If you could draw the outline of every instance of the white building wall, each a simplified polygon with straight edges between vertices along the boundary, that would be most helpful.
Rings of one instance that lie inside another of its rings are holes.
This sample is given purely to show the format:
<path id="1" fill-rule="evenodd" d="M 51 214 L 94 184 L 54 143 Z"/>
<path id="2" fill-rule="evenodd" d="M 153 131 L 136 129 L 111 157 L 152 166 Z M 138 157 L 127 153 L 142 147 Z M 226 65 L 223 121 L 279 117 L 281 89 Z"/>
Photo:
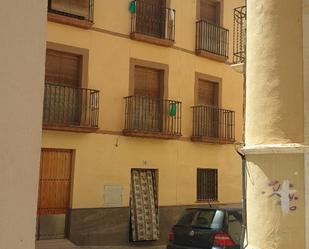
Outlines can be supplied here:
<path id="1" fill-rule="evenodd" d="M 45 52 L 45 36 L 47 0 L 11 0 L 1 1 L 0 16 L 0 116 L 0 235 L 0 249 L 34 249 L 35 241 L 35 231 L 38 181 L 41 140 L 42 113 Z"/>

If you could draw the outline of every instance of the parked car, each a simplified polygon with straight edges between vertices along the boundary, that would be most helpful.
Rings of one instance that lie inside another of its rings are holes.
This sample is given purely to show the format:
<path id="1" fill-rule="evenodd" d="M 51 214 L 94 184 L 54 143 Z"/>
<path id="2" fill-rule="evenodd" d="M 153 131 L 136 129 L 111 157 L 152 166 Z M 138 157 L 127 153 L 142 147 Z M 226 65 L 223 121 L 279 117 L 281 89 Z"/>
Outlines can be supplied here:
<path id="1" fill-rule="evenodd" d="M 240 249 L 240 245 L 242 221 L 242 216 L 241 207 L 237 205 L 238 206 L 225 206 L 190 208 L 186 209 L 184 213 L 178 221 L 172 228 L 169 233 L 169 243 L 166 249 Z"/>

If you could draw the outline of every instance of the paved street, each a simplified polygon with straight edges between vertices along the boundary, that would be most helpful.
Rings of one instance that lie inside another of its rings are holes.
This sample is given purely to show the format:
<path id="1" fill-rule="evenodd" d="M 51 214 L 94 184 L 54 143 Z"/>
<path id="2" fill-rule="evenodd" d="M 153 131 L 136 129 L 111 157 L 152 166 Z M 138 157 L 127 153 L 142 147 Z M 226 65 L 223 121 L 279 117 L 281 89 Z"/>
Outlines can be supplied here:
<path id="1" fill-rule="evenodd" d="M 154 246 L 149 247 L 141 246 L 77 246 L 70 242 L 71 241 L 60 239 L 56 239 L 58 240 L 41 240 L 36 242 L 36 249 L 130 249 L 134 248 L 143 249 L 163 249 L 166 247 L 164 246 L 158 246 L 152 247 Z"/>

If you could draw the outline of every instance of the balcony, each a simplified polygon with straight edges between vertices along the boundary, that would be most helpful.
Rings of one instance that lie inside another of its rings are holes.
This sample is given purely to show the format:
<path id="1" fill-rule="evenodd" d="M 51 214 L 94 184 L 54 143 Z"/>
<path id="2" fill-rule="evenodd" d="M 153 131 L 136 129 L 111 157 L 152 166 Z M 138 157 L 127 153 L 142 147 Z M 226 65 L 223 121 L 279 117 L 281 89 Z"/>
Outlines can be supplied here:
<path id="1" fill-rule="evenodd" d="M 175 38 L 175 15 L 176 13 L 174 9 L 166 8 L 158 4 L 156 5 L 147 3 L 142 0 L 136 0 L 131 3 L 133 6 L 131 20 L 131 39 L 137 40 L 163 46 L 172 46 L 174 42 Z"/>
<path id="2" fill-rule="evenodd" d="M 245 61 L 246 57 L 246 6 L 242 6 L 234 9 L 234 22 L 233 27 L 234 31 L 233 36 L 233 66 L 232 66 L 235 70 L 239 72 L 243 72 L 243 65 Z"/>
<path id="3" fill-rule="evenodd" d="M 229 30 L 211 23 L 204 20 L 200 20 L 196 22 L 196 54 L 205 57 L 224 62 L 228 59 L 229 49 Z"/>
<path id="4" fill-rule="evenodd" d="M 48 20 L 51 21 L 60 23 L 74 26 L 86 29 L 89 29 L 93 24 L 94 2 L 94 0 L 77 0 L 73 1 L 67 0 L 48 0 Z"/>
<path id="5" fill-rule="evenodd" d="M 221 109 L 217 107 L 200 105 L 192 107 L 193 109 L 193 134 L 191 138 L 192 141 L 214 143 L 221 143 L 219 144 L 234 143 L 235 141 L 235 112 L 230 110 Z"/>
<path id="6" fill-rule="evenodd" d="M 181 102 L 170 100 L 159 99 L 150 97 L 142 96 L 129 96 L 125 98 L 125 127 L 123 131 L 124 135 L 130 136 L 141 137 L 148 137 L 155 138 L 170 139 L 179 138 L 181 135 L 181 111 L 182 106 Z"/>
<path id="7" fill-rule="evenodd" d="M 98 129 L 99 107 L 99 91 L 90 89 L 72 87 L 50 83 L 45 83 L 44 105 L 43 112 L 43 128 L 50 130 L 65 130 L 69 131 L 92 132 Z"/>

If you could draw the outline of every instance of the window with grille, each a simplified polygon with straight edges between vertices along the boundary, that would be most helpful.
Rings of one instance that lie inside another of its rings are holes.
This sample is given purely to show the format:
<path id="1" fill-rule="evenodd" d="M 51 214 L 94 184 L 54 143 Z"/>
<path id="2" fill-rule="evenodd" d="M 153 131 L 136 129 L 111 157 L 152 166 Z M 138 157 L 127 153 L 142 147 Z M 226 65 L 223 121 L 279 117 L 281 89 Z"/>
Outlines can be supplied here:
<path id="1" fill-rule="evenodd" d="M 217 201 L 218 199 L 218 170 L 216 169 L 197 169 L 197 200 L 200 201 Z"/>

